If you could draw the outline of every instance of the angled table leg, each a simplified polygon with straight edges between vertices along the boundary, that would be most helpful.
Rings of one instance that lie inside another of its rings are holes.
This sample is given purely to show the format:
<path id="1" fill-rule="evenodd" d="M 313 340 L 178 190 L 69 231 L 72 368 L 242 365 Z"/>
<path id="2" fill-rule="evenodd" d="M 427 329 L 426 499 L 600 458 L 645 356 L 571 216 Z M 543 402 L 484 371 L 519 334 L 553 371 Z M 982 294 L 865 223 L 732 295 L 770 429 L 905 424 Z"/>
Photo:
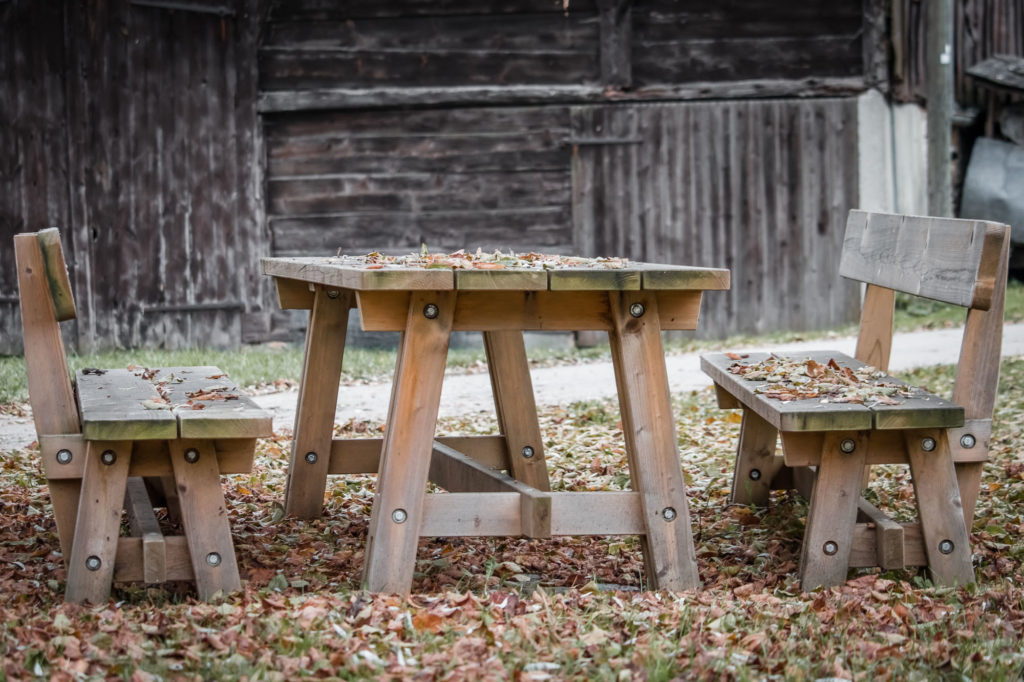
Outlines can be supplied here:
<path id="1" fill-rule="evenodd" d="M 846 581 L 863 475 L 868 449 L 868 439 L 862 432 L 826 432 L 823 442 L 821 458 L 809 506 L 800 562 L 801 587 L 802 591 L 810 591 L 818 587 L 840 585 Z"/>
<path id="2" fill-rule="evenodd" d="M 86 601 L 96 604 L 106 602 L 110 594 L 132 447 L 132 441 L 101 442 L 93 441 L 87 444 L 85 464 L 71 556 L 68 565 L 66 600 L 75 603 Z"/>
<path id="3" fill-rule="evenodd" d="M 369 529 L 363 584 L 373 592 L 408 593 L 411 585 L 420 530 L 441 390 L 455 307 L 455 291 L 416 291 L 411 294 L 405 330 L 400 343 L 393 389 Z"/>
<path id="4" fill-rule="evenodd" d="M 732 488 L 732 504 L 767 506 L 775 473 L 782 467 L 781 458 L 776 455 L 778 432 L 773 426 L 749 408 L 744 407 Z"/>
<path id="5" fill-rule="evenodd" d="M 647 577 L 652 588 L 678 590 L 697 589 L 700 585 L 685 487 L 678 451 L 666 368 L 660 334 L 660 322 L 656 296 L 649 292 L 611 292 L 610 297 L 613 329 L 610 333 L 611 347 L 633 488 L 639 492 L 641 508 L 647 532 L 643 541 Z"/>
<path id="6" fill-rule="evenodd" d="M 974 581 L 970 545 L 956 473 L 949 447 L 946 429 L 936 429 L 904 433 L 929 569 L 935 583 L 947 585 L 964 585 Z M 924 450 L 926 439 L 932 449 Z"/>
<path id="7" fill-rule="evenodd" d="M 225 594 L 239 590 L 241 586 L 223 490 L 221 486 L 219 466 L 213 442 L 206 440 L 178 439 L 169 442 L 171 462 L 181 509 L 182 520 L 195 577 L 198 595 L 201 600 L 210 600 L 218 591 Z"/>
<path id="8" fill-rule="evenodd" d="M 541 491 L 548 491 L 550 488 L 536 406 L 522 331 L 492 331 L 483 333 L 485 348 L 500 432 L 505 436 L 509 452 L 511 473 L 515 479 Z"/>
<path id="9" fill-rule="evenodd" d="M 315 518 L 321 514 L 325 492 L 349 310 L 352 302 L 352 292 L 347 290 L 317 286 L 307 332 L 303 367 L 299 390 L 292 452 L 288 470 L 285 504 L 285 513 L 302 518 Z"/>

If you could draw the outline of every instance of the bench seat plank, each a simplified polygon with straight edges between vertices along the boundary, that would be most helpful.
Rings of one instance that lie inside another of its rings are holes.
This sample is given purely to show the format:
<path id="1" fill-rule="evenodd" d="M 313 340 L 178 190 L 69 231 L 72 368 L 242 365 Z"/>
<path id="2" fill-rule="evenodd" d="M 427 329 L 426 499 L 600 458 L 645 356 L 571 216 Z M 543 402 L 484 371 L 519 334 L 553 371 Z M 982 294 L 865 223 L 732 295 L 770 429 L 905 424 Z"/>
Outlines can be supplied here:
<path id="1" fill-rule="evenodd" d="M 728 370 L 735 363 L 753 364 L 770 357 L 769 353 L 751 353 L 741 360 L 735 360 L 724 354 L 710 354 L 702 357 L 702 369 L 718 384 L 780 431 L 816 431 L 958 427 L 963 425 L 964 415 L 963 408 L 949 401 L 918 388 L 912 388 L 912 396 L 903 398 L 895 405 L 824 402 L 819 398 L 783 402 L 776 399 L 769 398 L 758 392 L 766 386 L 765 382 L 748 380 Z M 842 367 L 854 369 L 865 366 L 861 362 L 842 353 L 830 351 L 816 351 L 785 358 L 792 360 L 812 359 L 821 364 L 826 364 L 833 359 Z M 906 385 L 894 377 L 884 376 L 881 381 Z"/>
<path id="2" fill-rule="evenodd" d="M 272 416 L 241 393 L 236 385 L 215 366 L 157 368 L 151 378 L 146 378 L 142 369 L 120 369 L 79 371 L 77 377 L 79 405 L 82 417 L 83 436 L 87 440 L 161 440 L 180 438 L 258 438 L 272 435 Z M 233 398 L 221 400 L 194 400 L 189 396 L 204 392 Z M 195 404 L 202 405 L 202 409 L 191 409 Z"/>
<path id="3" fill-rule="evenodd" d="M 169 409 L 159 409 L 160 396 L 155 386 L 127 369 L 81 371 L 77 373 L 77 394 L 81 416 L 83 437 L 88 441 L 97 440 L 163 440 L 176 438 L 178 434 L 177 419 Z"/>

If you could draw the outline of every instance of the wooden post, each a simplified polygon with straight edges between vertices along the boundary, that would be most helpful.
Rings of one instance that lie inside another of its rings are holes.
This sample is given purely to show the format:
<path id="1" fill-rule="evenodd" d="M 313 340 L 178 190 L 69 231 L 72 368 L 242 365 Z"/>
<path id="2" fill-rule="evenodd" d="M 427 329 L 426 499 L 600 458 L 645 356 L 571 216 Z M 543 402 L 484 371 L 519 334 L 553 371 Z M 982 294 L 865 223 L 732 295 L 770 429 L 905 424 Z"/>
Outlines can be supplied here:
<path id="1" fill-rule="evenodd" d="M 302 375 L 300 382 L 292 451 L 288 471 L 285 505 L 285 513 L 306 519 L 318 517 L 322 511 L 330 454 L 349 310 L 352 303 L 352 292 L 332 287 L 317 286 L 307 334 Z"/>
<path id="2" fill-rule="evenodd" d="M 819 587 L 841 585 L 846 580 L 859 500 L 869 441 L 864 432 L 833 431 L 826 434 L 822 447 L 821 460 L 809 507 L 800 565 L 802 591 L 810 591 Z"/>
<path id="3" fill-rule="evenodd" d="M 88 443 L 82 482 L 82 494 L 80 498 L 71 556 L 68 562 L 68 576 L 65 600 L 76 603 L 86 601 L 96 604 L 106 602 L 110 594 L 132 447 L 131 441 L 106 442 L 93 441 Z"/>
<path id="4" fill-rule="evenodd" d="M 187 540 L 199 598 L 207 601 L 219 592 L 225 594 L 239 590 L 241 586 L 224 496 L 221 484 L 217 455 L 212 440 L 177 439 L 169 442 L 171 462 L 179 498 L 181 503 L 182 522 Z"/>
<path id="5" fill-rule="evenodd" d="M 441 390 L 455 307 L 455 291 L 416 291 L 410 296 L 406 327 L 401 340 L 368 537 L 363 583 L 370 591 L 407 594 L 411 586 L 421 523 Z"/>
<path id="6" fill-rule="evenodd" d="M 499 427 L 506 440 L 509 453 L 510 469 L 514 478 L 538 490 L 547 492 L 550 488 L 536 406 L 522 332 L 518 331 L 483 332 L 484 342 Z"/>
<path id="7" fill-rule="evenodd" d="M 926 25 L 926 73 L 928 172 L 928 211 L 931 216 L 952 216 L 951 148 L 952 142 L 952 113 L 954 98 L 953 67 L 953 0 L 933 0 L 925 5 Z"/>
<path id="8" fill-rule="evenodd" d="M 640 494 L 640 502 L 646 530 L 644 546 L 646 576 L 651 588 L 677 590 L 698 589 L 700 585 L 685 487 L 677 445 L 667 374 L 661 340 L 657 297 L 650 291 L 609 292 L 614 329 L 610 333 L 611 349 L 617 383 L 623 427 L 633 486 Z"/>
<path id="9" fill-rule="evenodd" d="M 778 432 L 774 427 L 752 410 L 744 407 L 732 488 L 732 504 L 767 506 L 772 485 L 776 472 L 782 467 L 781 458 L 776 456 Z"/>

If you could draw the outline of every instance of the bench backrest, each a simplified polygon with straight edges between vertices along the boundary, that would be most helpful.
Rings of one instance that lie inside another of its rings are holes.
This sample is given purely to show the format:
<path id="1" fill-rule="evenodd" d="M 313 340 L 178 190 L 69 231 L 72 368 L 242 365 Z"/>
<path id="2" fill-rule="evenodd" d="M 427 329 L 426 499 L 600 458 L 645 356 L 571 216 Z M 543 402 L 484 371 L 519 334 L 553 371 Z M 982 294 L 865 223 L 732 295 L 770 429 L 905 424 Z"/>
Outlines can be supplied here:
<path id="1" fill-rule="evenodd" d="M 894 290 L 964 306 L 968 311 L 952 400 L 964 407 L 966 419 L 990 419 L 993 412 L 998 380 L 1006 286 L 1010 247 L 1010 228 L 1002 224 L 983 221 L 881 214 L 854 210 L 849 215 L 840 265 L 840 275 L 867 283 L 856 354 L 857 358 L 882 369 L 887 369 L 892 341 Z"/>
<path id="2" fill-rule="evenodd" d="M 81 433 L 80 421 L 59 324 L 63 320 L 74 319 L 76 312 L 58 230 L 51 228 L 35 233 L 18 234 L 14 237 L 25 356 L 30 398 L 36 430 L 40 436 Z"/>

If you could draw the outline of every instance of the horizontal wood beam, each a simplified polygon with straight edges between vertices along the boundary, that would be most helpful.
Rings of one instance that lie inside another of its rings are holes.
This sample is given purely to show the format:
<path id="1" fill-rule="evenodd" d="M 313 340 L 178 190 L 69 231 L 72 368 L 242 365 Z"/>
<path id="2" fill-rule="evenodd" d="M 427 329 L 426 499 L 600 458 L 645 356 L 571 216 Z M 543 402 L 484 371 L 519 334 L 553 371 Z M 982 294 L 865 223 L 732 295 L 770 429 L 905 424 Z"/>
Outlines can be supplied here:
<path id="1" fill-rule="evenodd" d="M 328 471 L 328 475 L 361 474 L 378 473 L 383 442 L 382 438 L 355 439 L 351 438 L 337 438 L 332 441 Z M 503 436 L 452 436 L 450 437 L 439 437 L 437 441 L 467 455 L 474 460 L 491 469 L 504 470 L 510 468 L 507 447 Z"/>
<path id="2" fill-rule="evenodd" d="M 884 513 L 861 496 L 857 506 L 859 521 L 875 525 L 876 557 L 877 565 L 886 570 L 896 570 L 905 568 L 904 549 L 904 535 L 903 526 L 890 518 Z"/>
<path id="3" fill-rule="evenodd" d="M 142 537 L 123 537 L 118 539 L 113 580 L 117 582 L 144 582 L 146 578 L 145 573 L 144 542 Z M 165 581 L 195 581 L 186 536 L 165 536 Z"/>
<path id="4" fill-rule="evenodd" d="M 957 463 L 980 462 L 988 461 L 988 452 L 991 435 L 991 419 L 965 420 L 964 426 L 948 429 L 949 443 L 953 461 Z M 785 464 L 792 467 L 817 466 L 820 462 L 822 445 L 824 436 L 822 432 L 781 432 Z M 890 464 L 909 464 L 909 459 L 902 431 L 871 431 L 868 438 L 869 450 L 866 461 L 867 465 Z M 974 446 L 966 447 L 973 441 L 964 437 L 969 435 L 973 440 Z"/>
<path id="5" fill-rule="evenodd" d="M 426 537 L 492 536 L 523 536 L 521 516 L 521 496 L 517 493 L 438 493 L 425 495 L 424 519 L 420 535 Z M 565 492 L 547 493 L 551 501 L 551 536 L 574 535 L 643 535 L 645 531 L 638 492 Z"/>
<path id="6" fill-rule="evenodd" d="M 851 547 L 849 567 L 856 568 L 877 567 L 882 565 L 878 550 L 878 541 L 876 528 L 865 523 L 858 523 L 855 527 Z M 902 524 L 903 534 L 903 567 L 928 565 L 920 524 L 916 523 Z"/>
<path id="7" fill-rule="evenodd" d="M 81 479 L 84 468 L 85 441 L 80 434 L 40 436 L 40 448 L 44 472 L 48 480 Z M 165 441 L 134 441 L 132 449 L 132 457 L 129 469 L 129 477 L 151 477 L 174 476 Z M 256 439 L 252 438 L 214 440 L 220 474 L 250 473 L 252 466 Z"/>
<path id="8" fill-rule="evenodd" d="M 453 331 L 504 331 L 515 330 L 576 331 L 587 330 L 610 331 L 612 327 L 607 291 L 460 291 L 457 297 Z M 362 328 L 366 331 L 401 331 L 405 329 L 409 294 L 401 291 L 363 291 L 356 294 Z M 701 290 L 656 291 L 660 316 L 660 325 L 663 330 L 696 330 L 702 294 Z"/>
<path id="9" fill-rule="evenodd" d="M 520 516 L 521 534 L 531 538 L 547 538 L 551 536 L 551 498 L 549 493 L 541 491 L 517 480 L 502 472 L 491 469 L 440 442 L 435 441 L 429 471 L 429 480 L 451 492 L 513 492 L 520 495 Z"/>

